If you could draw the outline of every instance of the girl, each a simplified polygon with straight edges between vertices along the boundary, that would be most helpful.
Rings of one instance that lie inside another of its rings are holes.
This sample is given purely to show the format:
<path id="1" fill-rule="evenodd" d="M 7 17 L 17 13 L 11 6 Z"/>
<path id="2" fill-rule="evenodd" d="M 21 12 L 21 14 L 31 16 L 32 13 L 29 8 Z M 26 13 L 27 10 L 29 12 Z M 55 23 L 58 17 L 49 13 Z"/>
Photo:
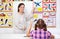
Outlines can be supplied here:
<path id="1" fill-rule="evenodd" d="M 47 27 L 44 21 L 45 20 L 40 19 L 36 22 L 35 27 L 35 29 L 30 32 L 32 26 L 32 22 L 28 30 L 27 35 L 28 36 L 32 37 L 32 39 L 50 39 L 52 35 L 51 34 L 48 30 L 47 32 Z"/>

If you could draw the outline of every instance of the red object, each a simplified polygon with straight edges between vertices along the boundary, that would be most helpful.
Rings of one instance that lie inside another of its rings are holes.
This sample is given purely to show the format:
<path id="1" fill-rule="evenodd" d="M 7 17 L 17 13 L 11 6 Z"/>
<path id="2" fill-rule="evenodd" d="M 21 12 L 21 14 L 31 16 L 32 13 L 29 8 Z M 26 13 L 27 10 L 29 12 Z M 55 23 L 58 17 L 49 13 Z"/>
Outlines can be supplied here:
<path id="1" fill-rule="evenodd" d="M 2 13 L 3 14 L 0 14 L 0 16 L 3 16 L 1 17 L 5 16 L 6 16 L 6 15 Z"/>

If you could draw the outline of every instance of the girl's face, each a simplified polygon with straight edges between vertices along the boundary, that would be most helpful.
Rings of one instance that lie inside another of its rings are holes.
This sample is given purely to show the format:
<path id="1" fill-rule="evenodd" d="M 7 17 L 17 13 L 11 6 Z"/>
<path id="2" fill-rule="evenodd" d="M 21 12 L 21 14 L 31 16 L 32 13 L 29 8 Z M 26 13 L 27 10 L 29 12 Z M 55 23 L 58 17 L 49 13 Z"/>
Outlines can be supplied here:
<path id="1" fill-rule="evenodd" d="M 41 24 L 41 20 L 39 20 L 39 24 Z"/>
<path id="2" fill-rule="evenodd" d="M 43 24 L 45 22 L 43 20 L 39 20 L 39 24 Z"/>
<path id="3" fill-rule="evenodd" d="M 24 7 L 26 6 L 22 5 L 19 7 L 19 11 L 24 12 Z"/>

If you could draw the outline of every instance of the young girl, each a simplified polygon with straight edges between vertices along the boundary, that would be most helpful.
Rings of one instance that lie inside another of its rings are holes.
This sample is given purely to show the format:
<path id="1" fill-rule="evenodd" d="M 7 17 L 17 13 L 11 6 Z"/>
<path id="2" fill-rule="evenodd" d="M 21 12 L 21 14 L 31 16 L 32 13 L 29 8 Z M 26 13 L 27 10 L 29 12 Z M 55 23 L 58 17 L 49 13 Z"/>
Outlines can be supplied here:
<path id="1" fill-rule="evenodd" d="M 48 30 L 47 32 L 47 27 L 44 21 L 45 20 L 40 19 L 36 22 L 35 26 L 35 30 L 32 30 L 30 33 L 30 31 L 32 27 L 32 22 L 28 30 L 27 35 L 28 36 L 32 37 L 32 39 L 51 39 L 51 34 Z"/>

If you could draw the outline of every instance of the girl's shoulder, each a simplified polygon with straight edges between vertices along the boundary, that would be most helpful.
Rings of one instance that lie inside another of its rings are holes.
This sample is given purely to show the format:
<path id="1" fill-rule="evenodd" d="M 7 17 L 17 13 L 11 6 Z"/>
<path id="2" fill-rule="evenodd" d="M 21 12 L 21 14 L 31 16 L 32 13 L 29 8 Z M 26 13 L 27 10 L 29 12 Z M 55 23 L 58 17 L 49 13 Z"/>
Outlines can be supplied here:
<path id="1" fill-rule="evenodd" d="M 31 30 L 31 32 L 36 32 L 38 30 Z"/>
<path id="2" fill-rule="evenodd" d="M 48 31 L 46 32 L 50 33 L 52 32 Z"/>
<path id="3" fill-rule="evenodd" d="M 51 35 L 51 32 L 49 31 L 46 32 L 48 33 L 46 34 Z"/>

